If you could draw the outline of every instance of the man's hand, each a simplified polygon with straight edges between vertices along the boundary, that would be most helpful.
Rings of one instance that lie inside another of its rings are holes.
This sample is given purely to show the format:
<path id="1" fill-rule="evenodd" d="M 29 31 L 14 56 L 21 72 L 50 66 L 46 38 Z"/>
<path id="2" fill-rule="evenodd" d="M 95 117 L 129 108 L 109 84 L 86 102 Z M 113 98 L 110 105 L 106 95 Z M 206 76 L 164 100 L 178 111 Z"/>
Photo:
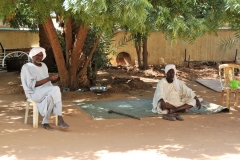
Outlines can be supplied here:
<path id="1" fill-rule="evenodd" d="M 58 79 L 58 75 L 53 75 L 49 77 L 50 81 L 56 81 L 54 80 Z"/>
<path id="2" fill-rule="evenodd" d="M 58 79 L 58 75 L 53 75 L 51 76 L 36 82 L 35 87 L 40 86 L 50 81 L 53 82 L 51 81 L 56 81 Z"/>
<path id="3" fill-rule="evenodd" d="M 176 107 L 167 102 L 166 102 L 162 99 L 161 99 L 157 102 L 159 102 L 162 110 L 169 109 L 176 109 Z"/>
<path id="4" fill-rule="evenodd" d="M 58 75 L 53 75 L 49 77 L 49 80 L 53 83 L 55 83 L 59 81 L 60 79 Z"/>
<path id="5" fill-rule="evenodd" d="M 197 97 L 195 98 L 196 100 L 196 105 L 198 109 L 198 111 L 201 107 L 201 103 Z"/>

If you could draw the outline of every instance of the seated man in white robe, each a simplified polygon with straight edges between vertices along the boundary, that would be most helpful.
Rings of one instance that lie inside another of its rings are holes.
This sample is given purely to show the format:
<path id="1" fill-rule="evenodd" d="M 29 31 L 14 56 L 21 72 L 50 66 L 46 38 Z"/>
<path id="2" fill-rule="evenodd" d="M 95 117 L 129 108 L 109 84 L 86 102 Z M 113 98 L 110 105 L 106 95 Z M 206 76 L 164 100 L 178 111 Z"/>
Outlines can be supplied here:
<path id="1" fill-rule="evenodd" d="M 174 121 L 175 120 L 183 120 L 183 118 L 176 112 L 185 112 L 186 110 L 195 106 L 199 109 L 201 108 L 201 104 L 195 93 L 189 88 L 185 85 L 183 81 L 177 79 L 176 74 L 176 69 L 175 65 L 171 64 L 167 65 L 166 64 L 165 71 L 166 77 L 158 81 L 157 87 L 154 94 L 153 101 L 153 107 L 152 112 L 160 114 L 163 114 L 163 119 Z"/>
<path id="2" fill-rule="evenodd" d="M 53 86 L 51 82 L 51 81 L 55 81 L 58 79 L 58 75 L 49 76 L 47 67 L 44 62 L 40 62 L 45 59 L 46 56 L 45 49 L 41 47 L 35 47 L 30 51 L 29 56 L 32 60 L 32 63 L 28 63 L 24 64 L 21 70 L 21 80 L 22 84 L 26 97 L 38 103 L 37 104 L 37 105 L 39 113 L 43 116 L 43 120 L 42 123 L 44 128 L 48 130 L 53 130 L 53 129 L 48 123 L 49 120 L 52 113 L 53 114 L 58 115 L 58 125 L 62 128 L 69 128 L 69 125 L 65 123 L 62 117 L 62 105 L 61 94 L 60 90 L 58 86 Z"/>

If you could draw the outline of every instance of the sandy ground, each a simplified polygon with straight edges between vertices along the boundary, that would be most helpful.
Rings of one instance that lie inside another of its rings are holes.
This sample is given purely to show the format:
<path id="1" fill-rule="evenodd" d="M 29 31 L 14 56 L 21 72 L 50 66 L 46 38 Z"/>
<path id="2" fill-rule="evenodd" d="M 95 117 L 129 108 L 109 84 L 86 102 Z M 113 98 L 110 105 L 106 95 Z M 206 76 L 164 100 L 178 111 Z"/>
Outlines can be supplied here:
<path id="1" fill-rule="evenodd" d="M 41 117 L 40 115 L 39 126 L 36 130 L 32 126 L 32 115 L 30 114 L 28 124 L 24 124 L 25 104 L 25 96 L 21 89 L 19 73 L 15 72 L 7 72 L 3 70 L 0 74 L 0 159 L 9 160 L 30 160 L 34 159 L 45 160 L 118 160 L 129 159 L 146 160 L 144 159 L 155 160 L 163 159 L 170 160 L 197 160 L 204 159 L 213 160 L 240 159 L 240 140 L 239 136 L 240 130 L 240 115 L 239 108 L 232 109 L 230 113 L 226 113 L 210 115 L 183 115 L 185 121 L 167 121 L 160 118 L 154 118 L 150 117 L 139 120 L 129 118 L 123 119 L 93 120 L 79 108 L 74 105 L 70 102 L 80 100 L 100 100 L 129 98 L 144 98 L 153 96 L 157 81 L 161 77 L 155 76 L 147 76 L 141 78 L 153 86 L 146 89 L 131 90 L 127 92 L 106 92 L 100 96 L 90 92 L 77 93 L 75 92 L 63 93 L 63 115 L 65 120 L 71 127 L 67 130 L 63 130 L 52 124 L 54 131 L 48 131 L 41 127 Z M 196 91 L 197 95 L 202 97 L 207 101 L 220 104 L 220 93 L 210 90 L 195 82 L 193 73 L 187 72 L 180 72 L 181 76 L 189 87 Z M 212 77 L 216 76 L 215 70 L 207 71 Z M 123 70 L 122 72 L 129 77 L 129 71 Z M 206 71 L 202 70 L 203 78 Z M 116 70 L 111 72 L 116 74 Z"/>

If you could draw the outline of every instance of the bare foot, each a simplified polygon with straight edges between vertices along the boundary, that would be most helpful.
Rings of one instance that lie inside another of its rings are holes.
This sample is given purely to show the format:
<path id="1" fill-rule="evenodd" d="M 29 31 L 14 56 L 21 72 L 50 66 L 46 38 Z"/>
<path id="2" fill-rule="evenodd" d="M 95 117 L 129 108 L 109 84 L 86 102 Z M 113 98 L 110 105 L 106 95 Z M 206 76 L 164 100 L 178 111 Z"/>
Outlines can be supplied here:
<path id="1" fill-rule="evenodd" d="M 175 109 L 169 109 L 169 114 L 175 113 Z"/>

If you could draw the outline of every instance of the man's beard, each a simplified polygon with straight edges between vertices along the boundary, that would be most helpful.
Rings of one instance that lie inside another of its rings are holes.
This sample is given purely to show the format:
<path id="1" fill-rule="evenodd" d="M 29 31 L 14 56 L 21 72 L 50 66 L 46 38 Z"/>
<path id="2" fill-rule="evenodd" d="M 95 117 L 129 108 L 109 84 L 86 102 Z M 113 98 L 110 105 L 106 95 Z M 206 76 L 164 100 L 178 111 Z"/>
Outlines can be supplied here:
<path id="1" fill-rule="evenodd" d="M 174 79 L 174 77 L 172 78 L 173 77 L 169 78 L 166 78 L 169 83 L 172 83 Z"/>
<path id="2" fill-rule="evenodd" d="M 42 62 L 40 61 L 34 61 L 38 64 L 40 64 Z"/>

